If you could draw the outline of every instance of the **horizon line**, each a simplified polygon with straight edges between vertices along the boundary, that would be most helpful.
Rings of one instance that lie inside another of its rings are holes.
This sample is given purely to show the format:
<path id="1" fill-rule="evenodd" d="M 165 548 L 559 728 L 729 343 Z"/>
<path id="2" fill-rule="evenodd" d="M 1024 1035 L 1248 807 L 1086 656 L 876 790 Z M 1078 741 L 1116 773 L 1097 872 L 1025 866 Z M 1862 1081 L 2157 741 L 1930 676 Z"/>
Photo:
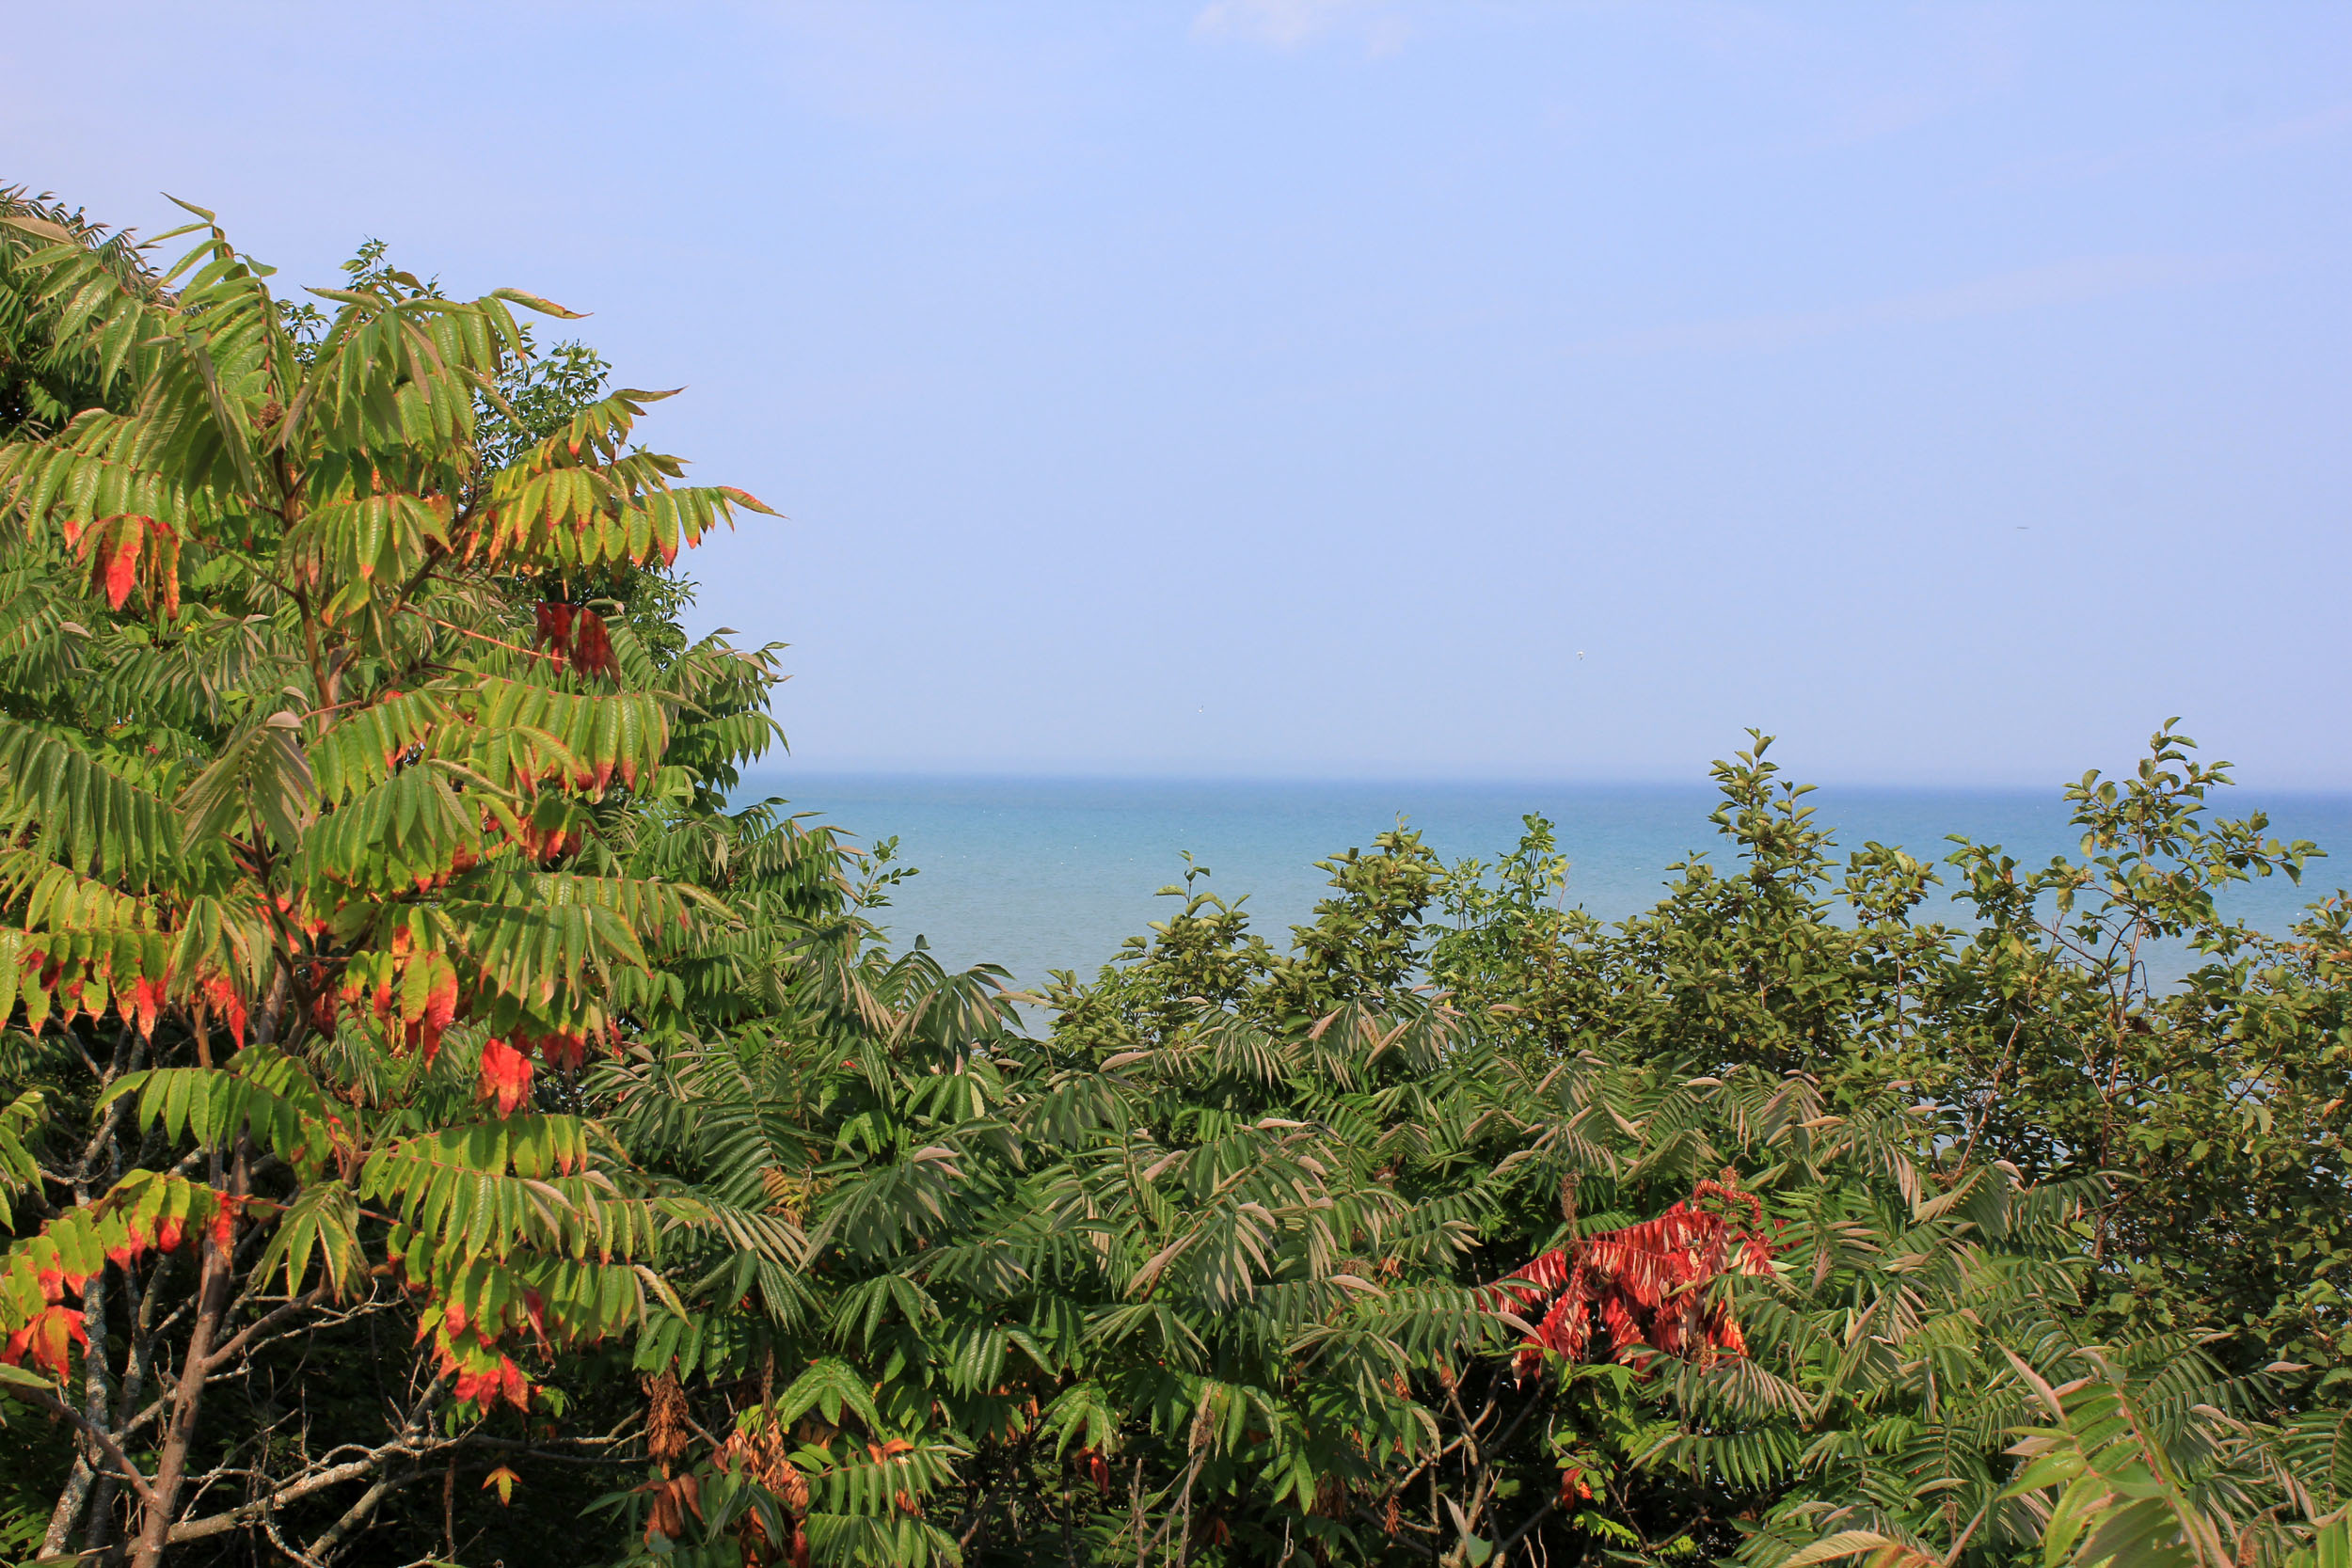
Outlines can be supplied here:
<path id="1" fill-rule="evenodd" d="M 1024 769 L 984 766 L 803 764 L 788 759 L 754 765 L 741 769 L 743 786 L 787 772 L 806 780 L 880 780 L 966 784 L 1172 784 L 1305 787 L 1448 787 L 1501 790 L 1514 788 L 1667 790 L 1704 794 L 1720 793 L 1711 778 L 1653 775 L 1584 776 L 1541 773 L 1430 773 L 1406 770 L 1335 772 L 1167 770 L 1042 767 Z M 1942 783 L 1883 776 L 1805 777 L 1783 769 L 1780 780 L 1812 789 L 1867 789 L 1922 794 L 1996 793 L 2046 795 L 2056 801 L 2082 776 L 2037 783 L 1998 776 Z M 2352 800 L 2352 785 L 2266 784 L 2235 778 L 2212 799 L 2229 800 L 2233 792 L 2256 790 L 2265 795 Z M 2121 780 L 2126 774 L 2101 772 L 2104 780 Z"/>

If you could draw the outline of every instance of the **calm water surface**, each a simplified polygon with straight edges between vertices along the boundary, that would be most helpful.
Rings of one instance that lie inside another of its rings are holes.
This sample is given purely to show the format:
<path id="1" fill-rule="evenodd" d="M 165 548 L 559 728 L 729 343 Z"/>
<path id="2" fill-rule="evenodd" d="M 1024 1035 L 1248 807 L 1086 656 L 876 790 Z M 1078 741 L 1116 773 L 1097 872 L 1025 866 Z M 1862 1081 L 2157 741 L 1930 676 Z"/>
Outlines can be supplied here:
<path id="1" fill-rule="evenodd" d="M 1154 891 L 1182 878 L 1184 850 L 1213 871 L 1208 886 L 1231 901 L 1244 896 L 1255 928 L 1278 941 L 1327 891 L 1313 862 L 1351 847 L 1363 847 L 1402 816 L 1444 857 L 1493 859 L 1517 842 L 1526 812 L 1549 816 L 1572 866 L 1566 899 L 1608 920 L 1622 919 L 1656 902 L 1672 863 L 1703 849 L 1720 865 L 1732 856 L 1707 818 L 1718 798 L 1705 787 L 1379 783 L 1295 783 L 979 778 L 803 773 L 788 769 L 750 779 L 739 800 L 777 794 L 870 842 L 893 834 L 920 875 L 900 885 L 882 918 L 901 945 L 920 932 L 952 967 L 987 960 L 1006 965 L 1024 984 L 1041 984 L 1050 968 L 1091 974 L 1122 942 L 1178 906 Z M 2003 846 L 2027 866 L 2076 850 L 2078 839 L 2057 791 L 1912 790 L 1823 787 L 1805 798 L 1843 851 L 1875 839 L 1940 862 L 1951 832 Z M 2225 815 L 2268 810 L 2275 833 L 2352 855 L 2352 796 L 2266 795 L 2237 788 L 2220 799 Z M 2277 877 L 2233 895 L 2228 910 L 2266 929 L 2284 928 L 2306 902 L 2352 879 L 2352 858 L 2317 862 L 2301 890 Z"/>

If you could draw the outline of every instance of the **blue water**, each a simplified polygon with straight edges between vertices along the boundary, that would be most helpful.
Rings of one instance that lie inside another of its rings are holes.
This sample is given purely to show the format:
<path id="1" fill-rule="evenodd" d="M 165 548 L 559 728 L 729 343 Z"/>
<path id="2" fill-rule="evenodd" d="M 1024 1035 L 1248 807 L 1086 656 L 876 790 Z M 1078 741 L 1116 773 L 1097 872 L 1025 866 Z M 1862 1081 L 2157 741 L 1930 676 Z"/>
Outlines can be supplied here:
<path id="1" fill-rule="evenodd" d="M 779 795 L 870 842 L 896 834 L 901 860 L 921 872 L 897 888 L 880 918 L 901 946 L 920 933 L 951 967 L 990 960 L 1007 966 L 1024 985 L 1041 985 L 1053 968 L 1090 974 L 1129 937 L 1179 906 L 1153 892 L 1182 879 L 1185 849 L 1214 873 L 1206 886 L 1232 901 L 1246 895 L 1254 928 L 1284 946 L 1289 925 L 1304 921 L 1327 887 L 1312 863 L 1351 847 L 1365 848 L 1403 815 L 1443 857 L 1494 859 L 1518 841 L 1523 813 L 1549 816 L 1572 866 L 1566 899 L 1607 920 L 1623 919 L 1658 900 L 1670 864 L 1696 849 L 1727 865 L 1731 849 L 1706 819 L 1718 799 L 1707 787 L 966 778 L 803 773 L 791 768 L 752 778 L 737 799 Z M 1844 851 L 1874 839 L 1940 862 L 1954 832 L 2002 845 L 2028 867 L 2078 849 L 2059 792 L 1912 790 L 1823 787 L 1806 798 Z M 2277 837 L 2311 839 L 2342 857 L 2316 863 L 2300 889 L 2276 877 L 2233 893 L 2224 907 L 2263 929 L 2283 930 L 2309 901 L 2352 879 L 2352 796 L 2262 795 L 2237 788 L 2219 799 L 2223 816 L 2266 809 Z"/>

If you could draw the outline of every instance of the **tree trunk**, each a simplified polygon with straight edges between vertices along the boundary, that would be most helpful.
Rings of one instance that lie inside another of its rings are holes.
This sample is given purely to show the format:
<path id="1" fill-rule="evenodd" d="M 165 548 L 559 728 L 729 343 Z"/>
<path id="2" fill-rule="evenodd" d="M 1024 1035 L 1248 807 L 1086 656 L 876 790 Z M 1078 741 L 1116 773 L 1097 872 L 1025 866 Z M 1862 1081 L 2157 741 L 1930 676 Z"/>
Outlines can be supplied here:
<path id="1" fill-rule="evenodd" d="M 67 1481 L 54 1510 L 42 1544 L 40 1556 L 46 1558 L 64 1556 L 72 1532 L 88 1499 L 95 1472 L 86 1454 L 77 1453 Z"/>
<path id="2" fill-rule="evenodd" d="M 220 1336 L 233 1296 L 235 1237 L 233 1212 L 226 1243 L 208 1230 L 204 1240 L 197 1314 L 173 1391 L 170 1413 L 150 1492 L 141 1504 L 138 1538 L 132 1560 L 133 1568 L 160 1568 L 186 1471 L 187 1458 L 197 1428 L 214 1343 Z M 246 1194 L 249 1167 L 246 1148 L 241 1141 L 230 1176 L 230 1196 L 241 1199 Z"/>

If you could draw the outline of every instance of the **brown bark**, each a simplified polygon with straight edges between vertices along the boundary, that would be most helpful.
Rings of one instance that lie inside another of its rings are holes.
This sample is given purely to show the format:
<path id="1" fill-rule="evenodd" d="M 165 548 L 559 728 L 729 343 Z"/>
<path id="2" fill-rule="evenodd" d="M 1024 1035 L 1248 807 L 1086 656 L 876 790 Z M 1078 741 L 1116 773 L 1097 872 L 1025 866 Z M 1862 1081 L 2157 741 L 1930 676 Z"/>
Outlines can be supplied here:
<path id="1" fill-rule="evenodd" d="M 196 1313 L 186 1351 L 173 1391 L 155 1473 L 141 1502 L 138 1537 L 132 1559 L 133 1568 L 159 1568 L 168 1538 L 199 1420 L 206 1379 L 215 1363 L 214 1343 L 223 1328 L 234 1293 L 234 1234 L 232 1219 L 230 1239 L 225 1244 L 208 1230 L 204 1240 Z M 247 1188 L 248 1155 L 241 1143 L 229 1184 L 231 1197 L 243 1199 Z"/>

